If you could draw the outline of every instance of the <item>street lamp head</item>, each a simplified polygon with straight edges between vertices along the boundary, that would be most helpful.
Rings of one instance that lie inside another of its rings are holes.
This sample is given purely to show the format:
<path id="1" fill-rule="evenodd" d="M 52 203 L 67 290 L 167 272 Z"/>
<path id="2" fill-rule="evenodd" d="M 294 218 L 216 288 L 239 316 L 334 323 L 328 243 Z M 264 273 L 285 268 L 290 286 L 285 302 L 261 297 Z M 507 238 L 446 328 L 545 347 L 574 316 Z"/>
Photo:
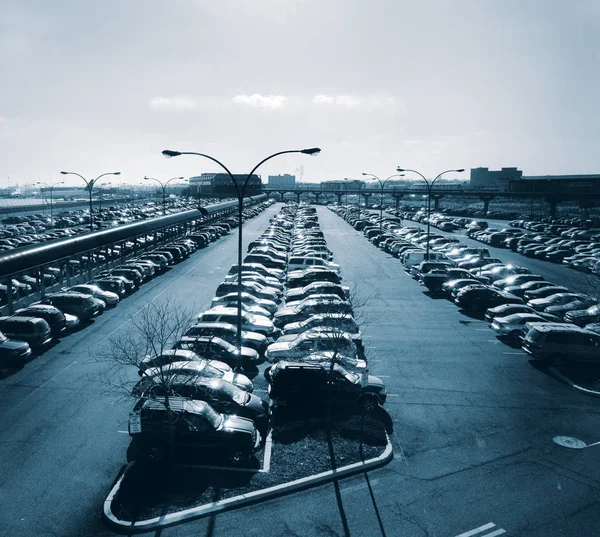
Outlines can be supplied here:
<path id="1" fill-rule="evenodd" d="M 310 149 L 306 149 L 300 150 L 300 153 L 305 154 L 312 156 L 317 156 L 321 151 L 321 149 L 319 148 L 308 148 Z M 163 154 L 165 153 L 163 150 Z"/>
<path id="2" fill-rule="evenodd" d="M 112 172 L 112 175 L 119 175 L 122 173 L 118 171 L 116 172 Z"/>
<path id="3" fill-rule="evenodd" d="M 362 175 L 365 176 L 370 175 L 366 173 L 367 172 L 362 172 Z"/>
<path id="4" fill-rule="evenodd" d="M 397 172 L 405 172 L 406 170 L 399 167 L 397 168 Z"/>
<path id="5" fill-rule="evenodd" d="M 66 175 L 72 172 L 63 171 L 59 172 L 64 175 Z"/>
<path id="6" fill-rule="evenodd" d="M 181 152 L 172 150 L 164 150 L 163 149 L 162 154 L 165 158 L 170 158 L 174 157 L 182 155 L 181 154 Z"/>
<path id="7" fill-rule="evenodd" d="M 456 172 L 463 172 L 466 170 L 462 169 L 457 169 Z"/>

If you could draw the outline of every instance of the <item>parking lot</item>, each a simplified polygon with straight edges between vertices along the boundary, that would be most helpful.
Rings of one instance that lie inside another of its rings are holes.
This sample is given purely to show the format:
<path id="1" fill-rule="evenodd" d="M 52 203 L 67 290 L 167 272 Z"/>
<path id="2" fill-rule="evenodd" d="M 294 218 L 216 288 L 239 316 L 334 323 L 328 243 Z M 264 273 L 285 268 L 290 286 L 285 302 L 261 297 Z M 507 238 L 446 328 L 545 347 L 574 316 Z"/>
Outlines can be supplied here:
<path id="1" fill-rule="evenodd" d="M 344 518 L 352 535 L 404 535 L 454 536 L 491 524 L 511 535 L 584 535 L 597 514 L 598 456 L 594 448 L 577 451 L 559 447 L 551 441 L 555 435 L 569 435 L 590 443 L 597 441 L 597 401 L 575 392 L 531 362 L 525 353 L 500 343 L 484 321 L 462 315 L 453 303 L 424 295 L 424 289 L 405 273 L 400 262 L 375 247 L 332 211 L 318 207 L 319 221 L 336 262 L 341 265 L 344 284 L 354 288 L 363 305 L 361 326 L 371 373 L 384 379 L 388 393 L 386 408 L 393 420 L 395 460 L 384 469 L 341 482 L 341 497 L 337 499 L 332 484 L 156 533 L 162 535 L 342 535 Z M 101 367 L 93 357 L 110 336 L 128 328 L 129 316 L 144 304 L 169 297 L 199 311 L 207 306 L 235 257 L 234 232 L 144 287 L 119 307 L 97 319 L 93 327 L 73 335 L 16 374 L 0 381 L 0 415 L 5 426 L 0 434 L 2 514 L 0 528 L 12 536 L 39 534 L 76 535 L 106 535 L 111 533 L 99 523 L 100 506 L 123 460 L 128 441 L 127 422 L 130 402 L 107 396 L 98 380 Z M 277 204 L 246 224 L 244 236 L 246 244 L 261 233 L 281 205 Z M 568 270 L 546 263 L 538 270 Z M 498 257 L 509 258 L 511 253 L 500 249 Z M 546 277 L 559 283 L 558 273 Z"/>

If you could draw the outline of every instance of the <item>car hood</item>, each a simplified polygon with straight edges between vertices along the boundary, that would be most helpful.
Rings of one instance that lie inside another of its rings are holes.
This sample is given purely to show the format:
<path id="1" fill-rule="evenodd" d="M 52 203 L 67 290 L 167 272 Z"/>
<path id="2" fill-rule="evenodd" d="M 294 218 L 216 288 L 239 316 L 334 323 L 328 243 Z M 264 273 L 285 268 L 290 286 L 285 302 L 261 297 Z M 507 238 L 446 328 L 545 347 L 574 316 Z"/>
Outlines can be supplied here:
<path id="1" fill-rule="evenodd" d="M 292 345 L 290 341 L 281 342 L 277 341 L 277 342 L 270 344 L 267 349 L 267 354 L 270 355 L 274 353 L 283 352 L 290 350 L 292 347 Z"/>
<path id="2" fill-rule="evenodd" d="M 253 422 L 249 419 L 248 419 L 233 415 L 229 415 L 231 416 L 227 416 L 223 423 L 222 428 L 231 431 L 235 431 L 250 434 L 254 433 L 255 429 Z"/>
<path id="3" fill-rule="evenodd" d="M 383 381 L 378 377 L 370 375 L 368 375 L 368 385 L 372 387 L 375 387 L 383 389 L 385 385 Z"/>
<path id="4" fill-rule="evenodd" d="M 245 360 L 255 360 L 258 358 L 258 354 L 255 350 L 248 347 L 242 347 L 241 350 L 241 358 Z"/>
<path id="5" fill-rule="evenodd" d="M 275 314 L 275 318 L 280 318 L 287 315 L 291 315 L 295 313 L 295 307 L 285 306 L 277 311 Z"/>
<path id="6" fill-rule="evenodd" d="M 67 326 L 70 327 L 78 326 L 80 323 L 80 321 L 78 317 L 74 315 L 68 313 L 64 313 L 65 318 Z"/>
<path id="7" fill-rule="evenodd" d="M 25 342 L 17 340 L 8 340 L 0 344 L 0 348 L 10 350 L 18 350 L 23 348 L 24 347 L 28 347 L 29 345 Z"/>

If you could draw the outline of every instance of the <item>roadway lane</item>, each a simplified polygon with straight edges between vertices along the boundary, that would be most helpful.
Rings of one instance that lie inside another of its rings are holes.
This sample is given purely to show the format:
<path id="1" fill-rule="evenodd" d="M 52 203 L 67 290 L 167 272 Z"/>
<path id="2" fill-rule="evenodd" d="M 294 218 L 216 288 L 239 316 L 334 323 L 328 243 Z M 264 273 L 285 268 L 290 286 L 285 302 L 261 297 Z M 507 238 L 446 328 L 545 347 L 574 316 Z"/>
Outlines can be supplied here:
<path id="1" fill-rule="evenodd" d="M 94 321 L 93 325 L 66 338 L 17 373 L 0 381 L 0 459 L 2 463 L 0 470 L 0 534 L 13 537 L 40 535 L 73 536 L 111 535 L 100 521 L 102 503 L 121 465 L 125 463 L 125 452 L 128 444 L 127 419 L 133 401 L 118 397 L 102 384 L 104 366 L 97 357 L 112 335 L 119 335 L 129 328 L 131 316 L 148 303 L 168 299 L 194 311 L 208 308 L 217 286 L 236 259 L 237 235 L 234 231 L 161 276 L 146 284 L 136 293 Z M 278 211 L 273 206 L 245 224 L 244 241 L 246 245 L 268 226 L 268 218 Z"/>
<path id="2" fill-rule="evenodd" d="M 367 300 L 362 316 L 372 322 L 362 324 L 372 373 L 383 376 L 390 394 L 386 406 L 394 425 L 395 460 L 389 465 L 369 474 L 370 484 L 363 475 L 341 482 L 342 507 L 337 504 L 333 484 L 161 531 L 161 537 L 228 536 L 235 534 L 261 537 L 343 535 L 340 508 L 345 512 L 352 536 L 381 536 L 376 515 L 379 511 L 386 536 L 451 537 L 485 526 L 478 535 L 506 530 L 506 535 L 550 536 L 589 535 L 597 530 L 600 513 L 597 497 L 600 484 L 599 456 L 596 450 L 571 451 L 552 444 L 554 435 L 572 435 L 589 443 L 598 440 L 598 401 L 579 394 L 532 365 L 525 354 L 498 342 L 485 323 L 462 315 L 451 302 L 431 299 L 403 270 L 398 260 L 380 251 L 335 214 L 324 208 L 318 208 L 320 223 L 337 262 L 341 264 L 345 283 L 357 289 L 358 296 Z"/>

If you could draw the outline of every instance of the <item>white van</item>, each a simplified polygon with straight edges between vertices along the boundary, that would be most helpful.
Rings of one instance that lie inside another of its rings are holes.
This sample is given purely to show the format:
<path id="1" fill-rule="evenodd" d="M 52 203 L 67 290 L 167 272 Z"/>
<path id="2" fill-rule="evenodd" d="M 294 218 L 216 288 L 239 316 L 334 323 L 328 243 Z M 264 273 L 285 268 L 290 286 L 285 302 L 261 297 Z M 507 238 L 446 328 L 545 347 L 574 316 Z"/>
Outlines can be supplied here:
<path id="1" fill-rule="evenodd" d="M 404 253 L 402 257 L 402 262 L 408 269 L 414 265 L 421 263 L 423 261 L 427 260 L 426 250 L 412 250 Z M 443 253 L 438 252 L 434 252 L 430 250 L 429 255 L 429 261 L 450 261 Z"/>
<path id="2" fill-rule="evenodd" d="M 315 266 L 321 267 L 325 269 L 332 270 L 339 273 L 340 267 L 338 264 L 327 261 L 318 257 L 310 256 L 291 256 L 288 262 L 288 273 L 297 270 L 303 270 Z"/>

